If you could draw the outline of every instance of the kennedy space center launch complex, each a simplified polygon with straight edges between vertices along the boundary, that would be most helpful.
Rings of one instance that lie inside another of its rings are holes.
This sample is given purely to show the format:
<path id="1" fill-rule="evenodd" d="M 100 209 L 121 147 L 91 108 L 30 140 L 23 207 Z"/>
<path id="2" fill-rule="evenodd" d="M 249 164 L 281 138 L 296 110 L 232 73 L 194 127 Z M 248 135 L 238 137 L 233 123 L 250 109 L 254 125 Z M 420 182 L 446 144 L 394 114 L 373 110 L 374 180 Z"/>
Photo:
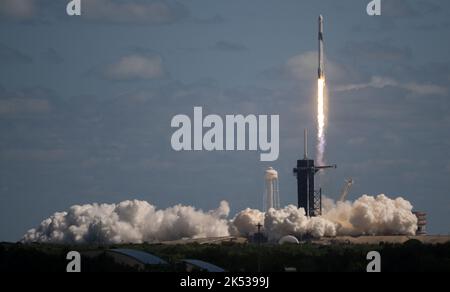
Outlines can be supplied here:
<path id="1" fill-rule="evenodd" d="M 324 19 L 321 14 L 318 19 L 318 102 L 318 113 L 317 117 L 318 131 L 317 139 L 318 139 L 317 155 L 318 159 L 316 160 L 310 157 L 308 151 L 308 130 L 304 129 L 304 153 L 302 159 L 297 160 L 296 167 L 292 170 L 297 182 L 297 207 L 305 210 L 305 214 L 308 218 L 322 215 L 322 188 L 316 186 L 315 181 L 315 176 L 328 169 L 338 168 L 336 164 L 330 165 L 324 165 L 325 132 L 324 101 L 325 74 L 324 65 Z M 277 171 L 270 167 L 265 174 L 265 182 L 264 209 L 266 212 L 271 208 L 280 208 L 280 202 L 278 184 L 278 175 Z M 423 212 L 413 212 L 417 219 L 417 231 L 416 235 L 426 235 L 427 214 Z M 354 181 L 351 178 L 346 180 L 339 201 L 344 202 Z"/>

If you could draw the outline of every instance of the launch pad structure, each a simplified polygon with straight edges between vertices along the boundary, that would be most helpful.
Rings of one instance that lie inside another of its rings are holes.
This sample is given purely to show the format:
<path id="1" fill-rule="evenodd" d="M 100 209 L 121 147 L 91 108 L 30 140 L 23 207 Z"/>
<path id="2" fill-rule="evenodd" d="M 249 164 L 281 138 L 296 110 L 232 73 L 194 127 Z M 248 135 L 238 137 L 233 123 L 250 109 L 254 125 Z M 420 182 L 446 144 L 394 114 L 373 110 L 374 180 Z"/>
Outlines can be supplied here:
<path id="1" fill-rule="evenodd" d="M 297 167 L 292 170 L 297 179 L 298 199 L 298 208 L 304 208 L 307 217 L 320 216 L 322 213 L 322 189 L 315 190 L 315 175 L 321 170 L 333 168 L 337 168 L 337 165 L 320 166 L 316 166 L 314 160 L 308 158 L 308 134 L 305 128 L 304 135 L 304 158 L 300 160 L 297 160 Z"/>

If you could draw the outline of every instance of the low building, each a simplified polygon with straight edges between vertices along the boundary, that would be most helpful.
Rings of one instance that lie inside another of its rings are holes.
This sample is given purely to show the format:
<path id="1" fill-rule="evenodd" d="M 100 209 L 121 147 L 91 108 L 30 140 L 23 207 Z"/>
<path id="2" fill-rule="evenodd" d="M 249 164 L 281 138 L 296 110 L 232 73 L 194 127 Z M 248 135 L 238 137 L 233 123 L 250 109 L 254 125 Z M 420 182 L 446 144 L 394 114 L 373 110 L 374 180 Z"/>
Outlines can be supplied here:
<path id="1" fill-rule="evenodd" d="M 181 261 L 182 266 L 183 265 L 186 272 L 215 272 L 213 273 L 221 272 L 225 272 L 225 270 L 213 264 L 199 260 L 191 259 L 185 259 Z"/>
<path id="2" fill-rule="evenodd" d="M 418 221 L 417 226 L 418 224 L 418 228 L 416 234 L 417 235 L 425 235 L 427 234 L 426 230 L 427 220 L 427 214 L 424 212 L 419 212 L 417 211 L 412 213 L 417 217 Z"/>
<path id="3" fill-rule="evenodd" d="M 140 270 L 144 270 L 148 266 L 164 265 L 168 265 L 168 263 L 162 259 L 149 253 L 138 250 L 128 249 L 111 249 L 106 251 L 106 254 L 114 259 L 115 262 L 124 265 L 139 269 Z"/>

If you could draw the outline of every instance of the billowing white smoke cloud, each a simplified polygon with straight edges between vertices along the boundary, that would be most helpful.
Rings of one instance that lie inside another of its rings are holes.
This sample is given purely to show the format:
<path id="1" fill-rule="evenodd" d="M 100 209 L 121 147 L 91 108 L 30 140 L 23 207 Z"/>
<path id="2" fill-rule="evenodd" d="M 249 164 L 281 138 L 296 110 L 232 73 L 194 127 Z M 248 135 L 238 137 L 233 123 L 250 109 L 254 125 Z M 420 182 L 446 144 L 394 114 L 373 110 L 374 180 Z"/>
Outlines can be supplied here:
<path id="1" fill-rule="evenodd" d="M 208 212 L 203 212 L 192 207 L 179 205 L 163 210 L 158 210 L 152 205 L 144 201 L 133 200 L 135 201 L 125 201 L 118 204 L 96 204 L 71 207 L 68 212 L 56 213 L 51 217 L 43 221 L 38 228 L 29 230 L 23 238 L 23 242 L 81 243 L 135 243 L 173 240 L 187 238 L 219 237 L 228 235 L 228 222 L 225 218 L 229 215 L 229 206 L 227 202 L 223 201 L 218 209 Z"/>
<path id="2" fill-rule="evenodd" d="M 320 217 L 307 218 L 304 208 L 298 209 L 295 205 L 290 205 L 282 209 L 271 209 L 266 213 L 260 212 L 259 210 L 249 209 L 240 212 L 234 219 L 231 224 L 236 232 L 243 235 L 252 234 L 257 231 L 257 224 L 264 224 L 264 231 L 268 236 L 270 240 L 276 240 L 286 235 L 291 235 L 300 236 L 308 234 L 314 237 L 332 236 L 336 236 L 336 229 L 337 225 L 327 219 Z"/>
<path id="3" fill-rule="evenodd" d="M 35 229 L 29 230 L 23 238 L 23 242 L 83 243 L 136 243 L 175 240 L 185 238 L 219 237 L 231 235 L 250 235 L 256 233 L 258 224 L 263 224 L 263 230 L 270 240 L 277 240 L 286 235 L 293 235 L 299 237 L 306 235 L 316 237 L 343 235 L 414 235 L 417 229 L 417 218 L 412 212 L 412 205 L 402 198 L 391 199 L 382 194 L 375 197 L 365 195 L 353 202 L 335 202 L 329 199 L 324 199 L 323 216 L 308 218 L 305 214 L 304 209 L 298 209 L 295 205 L 290 205 L 282 209 L 271 209 L 266 213 L 253 209 L 246 209 L 240 212 L 231 220 L 227 220 L 230 210 L 228 202 L 222 201 L 219 208 L 208 212 L 204 212 L 193 207 L 179 205 L 163 210 L 158 210 L 152 205 L 144 201 L 125 201 L 118 204 L 96 204 L 71 207 L 67 212 L 57 213 L 45 220 Z"/>
<path id="4" fill-rule="evenodd" d="M 230 233 L 234 235 L 245 235 L 243 236 L 250 235 L 256 233 L 258 230 L 257 224 L 261 224 L 261 226 L 264 222 L 265 213 L 259 210 L 247 208 L 237 214 L 230 224 Z"/>
<path id="5" fill-rule="evenodd" d="M 341 202 L 335 203 L 329 199 L 324 199 L 324 208 L 322 216 L 308 218 L 305 214 L 304 208 L 298 209 L 295 205 L 290 205 L 282 209 L 277 210 L 273 209 L 264 214 L 256 210 L 247 209 L 239 213 L 233 221 L 233 228 L 242 234 L 254 233 L 255 229 L 251 227 L 256 222 L 263 222 L 265 231 L 269 239 L 276 240 L 286 235 L 293 235 L 298 236 L 309 235 L 313 237 L 317 237 L 343 235 L 414 235 L 417 229 L 417 218 L 412 212 L 412 205 L 407 201 L 402 198 L 391 199 L 382 194 L 375 197 L 365 195 L 353 202 Z"/>
<path id="6" fill-rule="evenodd" d="M 321 217 L 316 217 L 308 218 L 303 208 L 299 209 L 293 205 L 289 205 L 283 209 L 277 210 L 271 209 L 266 213 L 264 223 L 266 231 L 269 236 L 269 239 L 278 239 L 286 235 L 295 235 L 299 236 L 309 234 L 314 237 L 332 236 L 336 236 L 336 228 L 335 224 Z"/>
<path id="7" fill-rule="evenodd" d="M 398 234 L 407 235 L 415 235 L 417 228 L 417 218 L 412 212 L 413 207 L 410 202 L 402 198 L 391 199 L 382 194 L 375 197 L 364 195 L 354 202 L 339 202 L 335 204 L 329 200 L 324 205 L 324 213 L 323 217 L 338 224 L 338 234 L 357 235 L 394 235 Z"/>

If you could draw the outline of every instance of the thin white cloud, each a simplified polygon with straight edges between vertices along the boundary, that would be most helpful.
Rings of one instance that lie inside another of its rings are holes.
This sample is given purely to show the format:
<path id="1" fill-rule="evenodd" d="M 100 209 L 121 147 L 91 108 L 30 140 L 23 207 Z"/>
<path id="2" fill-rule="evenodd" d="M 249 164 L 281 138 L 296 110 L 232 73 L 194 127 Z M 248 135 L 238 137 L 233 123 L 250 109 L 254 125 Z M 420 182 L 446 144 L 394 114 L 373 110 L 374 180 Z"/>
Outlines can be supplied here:
<path id="1" fill-rule="evenodd" d="M 0 99 L 0 115 L 30 114 L 44 114 L 50 112 L 51 108 L 50 104 L 47 100 L 43 99 L 31 98 L 10 98 L 8 99 Z"/>
<path id="2" fill-rule="evenodd" d="M 386 77 L 378 76 L 373 76 L 369 82 L 364 83 L 352 84 L 348 84 L 334 87 L 334 91 L 339 92 L 351 91 L 362 90 L 370 88 L 374 88 L 379 89 L 389 87 L 394 87 L 398 88 L 403 89 L 413 94 L 418 95 L 445 95 L 448 93 L 448 89 L 445 87 L 437 85 L 412 82 L 402 83 L 394 79 Z"/>
<path id="3" fill-rule="evenodd" d="M 312 79 L 317 77 L 317 73 L 318 61 L 318 57 L 317 52 L 313 51 L 303 53 L 295 56 L 289 59 L 284 66 L 283 71 L 287 72 L 290 76 L 298 80 L 304 81 L 308 81 Z M 334 79 L 340 76 L 346 76 L 347 74 L 346 69 L 336 63 L 326 59 L 326 74 Z"/>
<path id="4" fill-rule="evenodd" d="M 185 6 L 175 1 L 155 0 L 145 1 L 145 2 L 133 0 L 124 2 L 125 1 L 120 2 L 111 0 L 90 0 L 85 2 L 83 10 L 86 18 L 91 20 L 115 23 L 167 24 L 175 22 L 185 17 L 188 13 Z"/>
<path id="5" fill-rule="evenodd" d="M 346 142 L 350 145 L 359 146 L 367 143 L 367 138 L 365 137 L 353 137 L 351 138 Z"/>
<path id="6" fill-rule="evenodd" d="M 326 59 L 326 68 L 325 68 L 327 79 L 331 79 L 344 85 L 337 85 L 332 88 L 333 91 L 338 92 L 342 92 L 362 90 L 371 88 L 380 89 L 388 87 L 393 87 L 405 90 L 412 94 L 420 96 L 429 95 L 437 95 L 444 96 L 448 94 L 448 88 L 443 86 L 428 83 L 408 82 L 401 82 L 392 78 L 381 76 L 373 76 L 368 82 L 344 84 L 345 80 L 352 79 L 355 77 L 354 70 L 341 64 Z M 317 76 L 313 73 L 317 71 L 317 52 L 312 51 L 294 56 L 287 61 L 283 67 L 283 72 L 296 79 L 302 81 L 310 81 Z"/>
<path id="7" fill-rule="evenodd" d="M 8 150 L 0 151 L 0 158 L 4 160 L 11 161 L 24 161 L 28 162 L 32 161 L 39 162 L 45 162 L 60 161 L 69 157 L 70 157 L 70 151 L 62 149 L 12 149 Z"/>
<path id="8" fill-rule="evenodd" d="M 412 83 L 400 84 L 399 87 L 400 87 L 418 95 L 445 95 L 448 93 L 448 89 L 445 87 L 440 86 L 431 84 L 422 84 L 416 83 Z"/>
<path id="9" fill-rule="evenodd" d="M 136 54 L 131 54 L 133 55 L 128 55 L 121 58 L 116 62 L 108 66 L 104 72 L 106 77 L 113 80 L 122 80 L 145 79 L 155 79 L 163 77 L 165 75 L 165 71 L 162 60 L 161 56 L 147 56 Z"/>
<path id="10" fill-rule="evenodd" d="M 0 62 L 3 64 L 29 64 L 33 62 L 33 61 L 32 57 L 16 49 L 0 43 Z"/>
<path id="11" fill-rule="evenodd" d="M 9 18 L 20 19 L 27 19 L 33 17 L 37 11 L 36 0 L 0 0 L 0 16 L 4 16 Z"/>

